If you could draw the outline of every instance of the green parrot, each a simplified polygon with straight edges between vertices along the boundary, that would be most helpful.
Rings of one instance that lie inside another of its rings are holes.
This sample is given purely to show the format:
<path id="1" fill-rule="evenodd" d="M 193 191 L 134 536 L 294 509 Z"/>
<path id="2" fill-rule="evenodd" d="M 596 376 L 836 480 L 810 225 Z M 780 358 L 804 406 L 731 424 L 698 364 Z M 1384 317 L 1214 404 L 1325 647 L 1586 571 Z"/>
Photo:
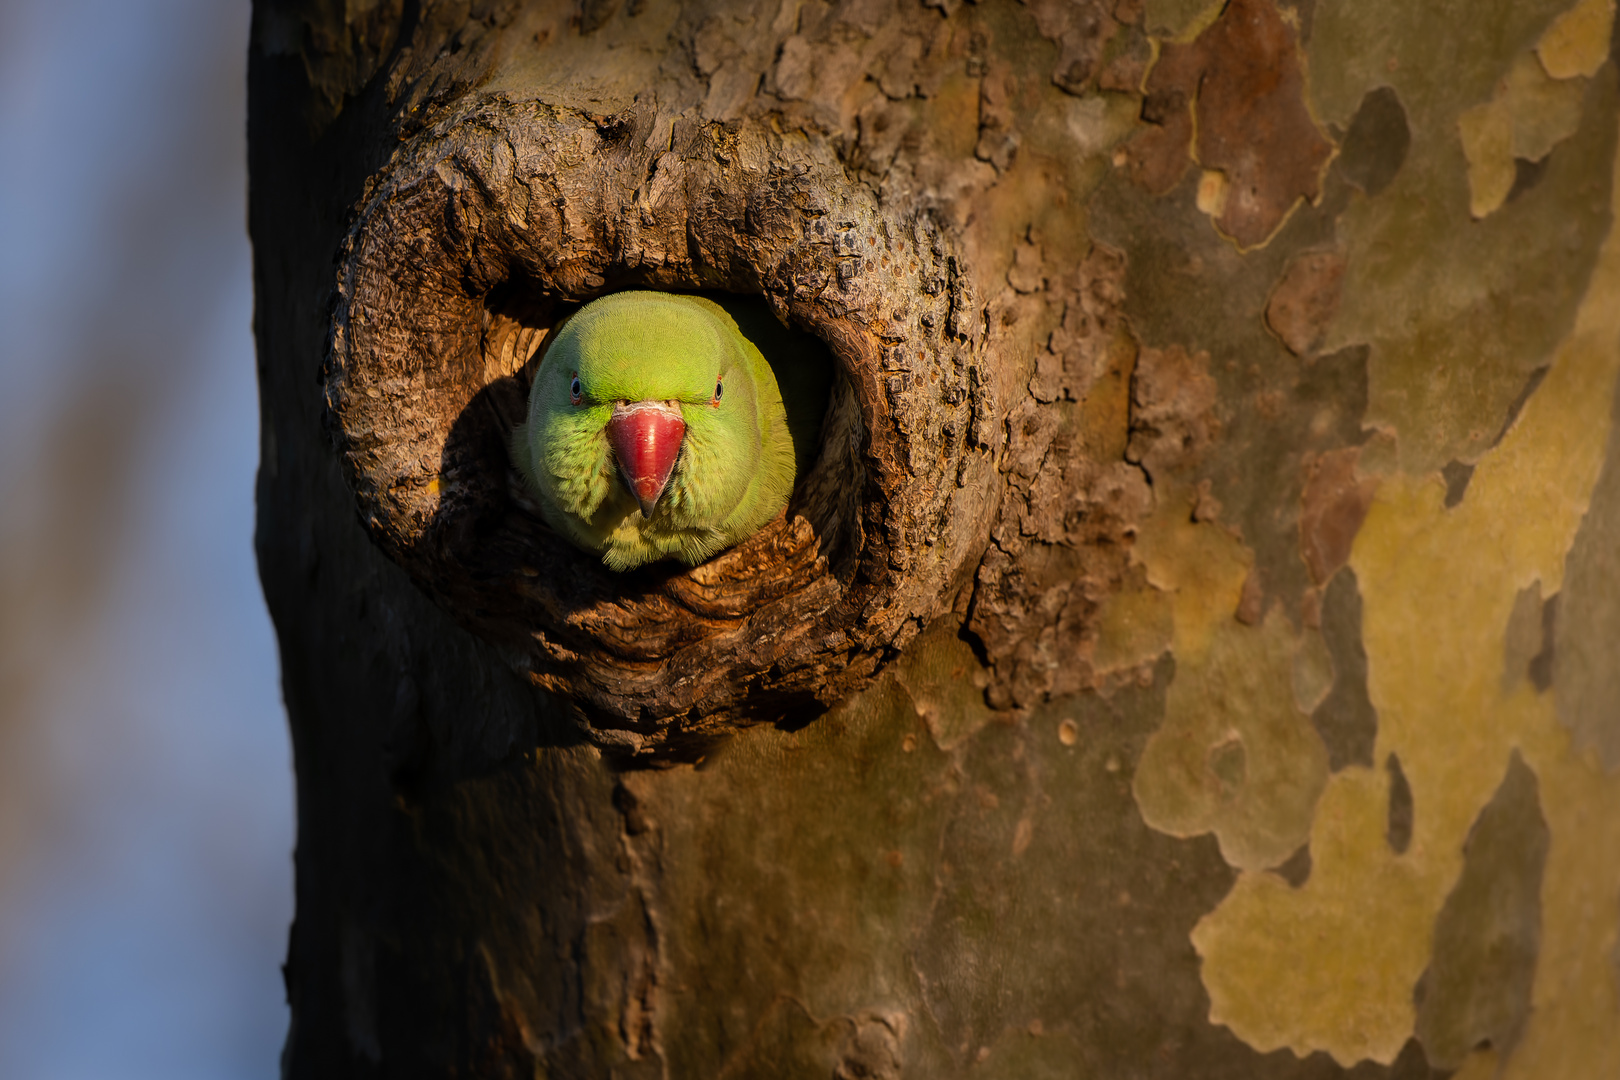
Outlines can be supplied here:
<path id="1" fill-rule="evenodd" d="M 514 429 L 512 457 L 551 527 L 619 572 L 670 557 L 693 565 L 755 533 L 785 508 L 800 468 L 808 464 L 825 406 L 831 369 L 809 354 L 816 347 L 785 330 L 758 300 L 730 296 L 722 303 L 690 295 L 628 290 L 591 301 L 566 321 L 545 352 L 532 381 L 527 422 Z M 796 407 L 786 407 L 777 374 L 784 374 Z"/>

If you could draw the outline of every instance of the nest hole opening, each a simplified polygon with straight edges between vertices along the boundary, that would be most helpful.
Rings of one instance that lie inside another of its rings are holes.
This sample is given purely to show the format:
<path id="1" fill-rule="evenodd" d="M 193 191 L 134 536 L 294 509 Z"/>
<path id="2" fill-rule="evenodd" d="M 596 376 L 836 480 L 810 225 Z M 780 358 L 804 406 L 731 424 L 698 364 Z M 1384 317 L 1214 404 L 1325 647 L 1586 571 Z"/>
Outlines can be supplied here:
<path id="1" fill-rule="evenodd" d="M 951 238 L 928 213 L 881 207 L 828 157 L 784 173 L 770 155 L 709 154 L 734 136 L 712 126 L 681 150 L 626 165 L 619 150 L 559 155 L 558 148 L 600 138 L 594 127 L 573 116 L 493 103 L 490 112 L 422 145 L 381 174 L 346 243 L 323 381 L 335 443 L 367 534 L 430 596 L 572 714 L 595 745 L 641 756 L 704 744 L 720 734 L 836 702 L 867 683 L 919 623 L 933 616 L 969 572 L 994 510 L 996 400 L 984 378 L 975 300 Z M 511 433 L 527 419 L 530 375 L 560 323 L 590 299 L 629 288 L 724 297 L 818 358 L 826 397 L 812 456 L 801 460 L 786 514 L 693 568 L 671 559 L 617 572 L 548 527 L 512 460 Z"/>
<path id="2" fill-rule="evenodd" d="M 761 528 L 760 533 L 788 531 L 796 518 L 805 519 L 814 537 L 816 551 L 834 578 L 846 585 L 856 573 L 861 542 L 860 496 L 866 484 L 862 456 L 867 432 L 847 365 L 828 342 L 809 329 L 786 325 L 763 293 L 676 287 L 632 281 L 617 282 L 576 299 L 520 277 L 507 280 L 487 294 L 482 309 L 481 353 L 485 391 L 501 443 L 527 416 L 528 395 L 535 372 L 562 325 L 587 302 L 616 292 L 650 290 L 699 296 L 719 304 L 766 359 L 781 391 L 800 463 L 785 515 Z M 692 568 L 669 558 L 629 571 L 612 571 L 587 551 L 578 553 L 626 594 L 666 585 L 670 579 L 702 571 L 701 576 L 748 567 L 756 560 L 728 560 L 732 547 Z M 508 455 L 504 476 L 507 493 L 531 529 L 565 547 L 569 543 L 547 526 Z"/>

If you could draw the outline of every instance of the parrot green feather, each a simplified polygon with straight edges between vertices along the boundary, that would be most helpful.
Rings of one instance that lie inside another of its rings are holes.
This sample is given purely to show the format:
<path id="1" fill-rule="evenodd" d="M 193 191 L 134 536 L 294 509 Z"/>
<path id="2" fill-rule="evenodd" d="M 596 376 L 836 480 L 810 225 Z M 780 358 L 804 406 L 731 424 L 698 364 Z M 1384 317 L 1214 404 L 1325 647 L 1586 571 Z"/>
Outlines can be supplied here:
<path id="1" fill-rule="evenodd" d="M 693 565 L 753 534 L 786 508 L 798 470 L 812 456 L 821 415 L 815 404 L 816 375 L 800 375 L 791 336 L 767 311 L 740 298 L 722 305 L 703 297 L 652 292 L 620 292 L 589 302 L 565 322 L 545 352 L 532 381 L 527 421 L 512 432 L 512 455 L 548 523 L 580 548 L 599 554 L 609 568 L 622 571 L 669 557 Z M 648 517 L 620 477 L 606 428 L 616 403 L 662 402 L 677 407 L 686 430 L 667 484 Z M 783 354 L 778 366 L 795 369 L 796 395 L 808 398 L 790 419 L 777 378 L 756 340 Z M 829 371 L 822 373 L 819 402 L 824 408 Z"/>

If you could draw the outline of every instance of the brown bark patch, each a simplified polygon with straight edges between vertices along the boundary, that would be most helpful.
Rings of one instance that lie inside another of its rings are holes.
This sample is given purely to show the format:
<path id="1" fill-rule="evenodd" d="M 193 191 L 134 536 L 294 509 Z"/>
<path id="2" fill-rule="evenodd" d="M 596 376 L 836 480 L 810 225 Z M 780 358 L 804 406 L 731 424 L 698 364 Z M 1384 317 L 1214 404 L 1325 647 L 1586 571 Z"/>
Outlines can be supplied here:
<path id="1" fill-rule="evenodd" d="M 988 548 L 979 566 L 966 628 L 978 640 L 994 672 L 987 696 L 993 707 L 1030 706 L 1046 697 L 1094 686 L 1104 673 L 1096 665 L 1101 605 L 1119 589 L 1129 572 L 1129 540 L 1151 505 L 1151 494 L 1140 470 L 1119 459 L 1127 432 L 1126 394 L 1138 351 L 1121 312 L 1126 264 L 1120 251 L 1098 244 L 1073 272 L 1048 279 L 1048 288 L 1063 304 L 1063 316 L 1035 363 L 1030 396 L 1009 410 L 1003 473 L 1006 490 Z"/>
<path id="2" fill-rule="evenodd" d="M 1192 104 L 1181 78 L 1171 81 L 1171 75 L 1180 73 L 1162 72 L 1166 59 L 1161 55 L 1160 63 L 1153 69 L 1140 117 L 1149 125 L 1124 148 L 1125 162 L 1133 181 L 1155 195 L 1165 195 L 1176 187 L 1192 162 L 1190 151 L 1193 129 Z"/>
<path id="3" fill-rule="evenodd" d="M 1053 84 L 1070 93 L 1080 94 L 1091 88 L 1100 72 L 1117 51 L 1110 47 L 1121 27 L 1116 12 L 1111 12 L 1108 2 L 1076 2 L 1072 0 L 1025 0 L 1041 34 L 1058 45 L 1058 58 L 1051 77 Z"/>
<path id="4" fill-rule="evenodd" d="M 1132 381 L 1131 438 L 1126 458 L 1143 466 L 1151 476 L 1157 477 L 1196 466 L 1222 428 L 1215 413 L 1218 389 L 1208 370 L 1210 358 L 1206 351 L 1190 353 L 1181 344 L 1162 349 L 1142 348 Z"/>
<path id="5" fill-rule="evenodd" d="M 1411 134 L 1405 110 L 1394 88 L 1382 86 L 1369 91 L 1363 98 L 1346 132 L 1341 145 L 1338 169 L 1346 181 L 1370 197 L 1378 196 L 1394 179 L 1405 161 L 1410 148 Z"/>
<path id="6" fill-rule="evenodd" d="M 1332 662 L 1334 681 L 1326 696 L 1313 710 L 1310 718 L 1328 751 L 1330 771 L 1336 772 L 1350 765 L 1372 766 L 1378 727 L 1378 715 L 1370 699 L 1367 683 L 1368 661 L 1362 636 L 1362 602 L 1355 573 L 1347 568 L 1336 574 L 1320 597 L 1319 626 Z"/>
<path id="7" fill-rule="evenodd" d="M 1133 177 L 1156 194 L 1167 193 L 1180 179 L 1190 159 L 1224 177 L 1222 197 L 1212 209 L 1217 226 L 1243 249 L 1265 242 L 1299 201 L 1318 198 L 1323 169 L 1334 148 L 1317 128 L 1304 103 L 1304 78 L 1294 29 L 1267 0 L 1232 0 L 1217 20 L 1189 44 L 1166 43 L 1146 82 L 1142 118 L 1154 126 L 1137 138 L 1127 153 Z"/>
<path id="8" fill-rule="evenodd" d="M 1464 868 L 1435 922 L 1433 961 L 1416 986 L 1416 1033 L 1432 1066 L 1444 1069 L 1460 1067 L 1474 1048 L 1486 1042 L 1505 1060 L 1511 1055 L 1528 1018 L 1540 941 L 1542 881 L 1550 842 L 1549 829 L 1539 801 L 1539 780 L 1515 749 L 1499 789 L 1477 818 L 1464 847 Z"/>
<path id="9" fill-rule="evenodd" d="M 1353 541 L 1369 510 L 1377 485 L 1376 478 L 1362 477 L 1356 472 L 1360 451 L 1356 446 L 1326 452 L 1306 460 L 1304 467 L 1304 486 L 1301 500 L 1300 529 L 1301 554 L 1313 580 L 1318 586 L 1325 584 L 1348 559 Z"/>
<path id="10" fill-rule="evenodd" d="M 1546 598 L 1539 615 L 1541 647 L 1525 671 L 1540 686 L 1558 685 L 1555 700 L 1559 720 L 1569 732 L 1576 752 L 1594 751 L 1611 774 L 1620 768 L 1620 666 L 1615 663 L 1615 642 L 1620 639 L 1620 604 L 1615 604 L 1615 583 L 1620 580 L 1620 546 L 1613 539 L 1620 534 L 1620 427 L 1612 427 L 1606 457 L 1585 514 L 1567 556 L 1562 592 Z M 1544 658 L 1539 677 L 1535 661 Z M 1614 406 L 1620 412 L 1619 397 Z"/>
<path id="11" fill-rule="evenodd" d="M 849 1020 L 849 1026 L 838 1050 L 838 1063 L 833 1075 L 835 1080 L 897 1080 L 902 1074 L 903 1058 L 902 1045 L 907 1026 L 905 1014 L 890 1015 L 871 1013 Z"/>
<path id="12" fill-rule="evenodd" d="M 1321 345 L 1327 329 L 1337 311 L 1345 269 L 1345 260 L 1338 251 L 1314 251 L 1300 254 L 1289 265 L 1269 300 L 1265 316 L 1268 326 L 1294 355 L 1304 357 L 1314 354 Z"/>
<path id="13" fill-rule="evenodd" d="M 1392 852 L 1398 855 L 1405 853 L 1409 848 L 1413 833 L 1415 808 L 1412 791 L 1397 754 L 1391 753 L 1386 758 L 1385 769 L 1389 779 L 1389 791 L 1386 815 L 1386 840 Z"/>

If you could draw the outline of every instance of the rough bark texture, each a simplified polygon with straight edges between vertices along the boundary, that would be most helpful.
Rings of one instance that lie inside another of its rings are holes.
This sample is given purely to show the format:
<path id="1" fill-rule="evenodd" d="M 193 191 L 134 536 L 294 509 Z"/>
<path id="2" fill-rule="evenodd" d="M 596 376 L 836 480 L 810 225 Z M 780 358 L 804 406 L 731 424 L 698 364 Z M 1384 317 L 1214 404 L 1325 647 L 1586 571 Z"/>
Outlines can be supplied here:
<path id="1" fill-rule="evenodd" d="M 1620 238 L 1613 235 L 1617 95 L 1612 0 L 1479 3 L 865 0 L 752 3 L 283 0 L 255 9 L 250 147 L 264 433 L 258 553 L 281 644 L 299 780 L 298 913 L 286 972 L 294 1017 L 284 1063 L 292 1076 L 1316 1077 L 1616 1075 L 1620 1065 L 1620 725 L 1612 663 L 1620 454 L 1612 406 L 1620 357 Z M 610 574 L 548 534 L 515 485 L 501 443 L 524 398 L 525 365 L 570 305 L 620 287 L 759 293 L 787 324 L 822 337 L 838 370 L 820 459 L 782 522 L 701 567 Z"/>
<path id="2" fill-rule="evenodd" d="M 535 684 L 574 704 L 581 725 L 600 745 L 622 753 L 696 752 L 741 723 L 781 717 L 796 700 L 833 704 L 865 681 L 877 664 L 945 610 L 966 581 L 995 507 L 998 428 L 982 365 L 983 326 L 952 246 L 922 207 L 885 211 L 867 188 L 851 185 L 825 142 L 781 135 L 762 125 L 675 119 L 646 104 L 609 118 L 532 103 L 487 103 L 421 131 L 378 180 L 354 230 L 343 274 L 326 388 L 352 484 L 376 541 L 469 628 L 506 647 Z M 508 435 L 527 413 L 526 365 L 557 315 L 598 294 L 626 287 L 765 293 L 789 322 L 817 334 L 831 346 L 839 373 L 817 465 L 801 482 L 789 517 L 692 571 L 664 565 L 631 575 L 613 572 L 544 527 L 508 459 Z"/>

